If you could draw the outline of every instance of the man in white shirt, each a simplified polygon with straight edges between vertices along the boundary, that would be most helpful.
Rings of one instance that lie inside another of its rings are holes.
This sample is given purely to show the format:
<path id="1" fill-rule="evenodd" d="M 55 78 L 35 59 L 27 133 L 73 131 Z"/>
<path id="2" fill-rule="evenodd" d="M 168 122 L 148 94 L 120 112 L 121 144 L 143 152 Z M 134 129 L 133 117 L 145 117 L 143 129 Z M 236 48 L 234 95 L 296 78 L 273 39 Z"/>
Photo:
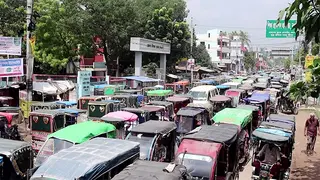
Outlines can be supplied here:
<path id="1" fill-rule="evenodd" d="M 276 163 L 276 162 L 281 160 L 280 151 L 278 147 L 273 144 L 265 144 L 258 154 L 257 156 L 260 157 L 264 155 L 264 160 L 261 162 L 267 163 L 272 165 L 272 164 Z"/>

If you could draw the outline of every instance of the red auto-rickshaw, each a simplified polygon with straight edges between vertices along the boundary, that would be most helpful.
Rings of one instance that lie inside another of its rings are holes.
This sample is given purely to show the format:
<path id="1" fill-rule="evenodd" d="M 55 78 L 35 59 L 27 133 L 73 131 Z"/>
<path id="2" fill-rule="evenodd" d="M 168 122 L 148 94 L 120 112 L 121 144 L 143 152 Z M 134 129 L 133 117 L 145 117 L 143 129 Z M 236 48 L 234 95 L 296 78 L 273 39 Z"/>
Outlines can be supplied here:
<path id="1" fill-rule="evenodd" d="M 239 159 L 238 154 L 238 143 L 237 143 L 239 128 L 237 125 L 229 124 L 216 124 L 211 126 L 205 125 L 197 128 L 192 131 L 183 137 L 176 154 L 176 159 L 177 163 L 184 165 L 187 169 L 191 176 L 201 179 L 201 178 L 206 179 L 213 180 L 217 179 L 232 180 L 239 177 L 239 167 L 238 163 Z"/>
<path id="2" fill-rule="evenodd" d="M 177 113 L 178 112 L 180 108 L 185 107 L 191 102 L 191 99 L 187 97 L 177 96 L 176 95 L 166 98 L 166 101 L 171 102 L 173 103 L 174 107 L 174 113 Z"/>

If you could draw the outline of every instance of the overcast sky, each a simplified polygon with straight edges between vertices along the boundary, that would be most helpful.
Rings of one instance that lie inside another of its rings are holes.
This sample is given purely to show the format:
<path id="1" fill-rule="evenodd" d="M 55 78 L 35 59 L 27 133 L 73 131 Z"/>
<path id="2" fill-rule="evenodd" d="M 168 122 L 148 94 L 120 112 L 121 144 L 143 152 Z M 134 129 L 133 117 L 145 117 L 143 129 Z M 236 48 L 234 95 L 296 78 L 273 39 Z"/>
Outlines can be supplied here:
<path id="1" fill-rule="evenodd" d="M 187 0 L 188 9 L 190 10 L 188 20 L 190 23 L 190 17 L 193 17 L 193 21 L 196 26 L 196 34 L 203 33 L 207 30 L 216 28 L 225 31 L 230 32 L 236 30 L 242 30 L 248 32 L 253 46 L 269 47 L 274 46 L 294 46 L 289 42 L 294 42 L 294 39 L 265 39 L 266 34 L 265 29 L 267 20 L 277 19 L 279 11 L 287 7 L 290 2 L 293 2 L 293 0 Z"/>

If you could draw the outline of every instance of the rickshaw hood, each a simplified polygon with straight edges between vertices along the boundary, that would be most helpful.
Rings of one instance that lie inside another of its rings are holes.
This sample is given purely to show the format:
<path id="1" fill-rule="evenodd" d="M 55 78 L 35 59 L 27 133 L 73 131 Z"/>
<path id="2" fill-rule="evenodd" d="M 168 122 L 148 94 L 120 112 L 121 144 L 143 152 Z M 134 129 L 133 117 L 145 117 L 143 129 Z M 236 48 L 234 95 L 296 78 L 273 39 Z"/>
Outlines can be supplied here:
<path id="1" fill-rule="evenodd" d="M 179 154 L 187 152 L 187 153 L 191 154 L 195 154 L 208 156 L 214 159 L 217 159 L 220 151 L 222 147 L 222 144 L 213 142 L 208 142 L 195 140 L 189 139 L 184 139 L 181 143 L 177 151 L 176 156 L 180 155 Z"/>

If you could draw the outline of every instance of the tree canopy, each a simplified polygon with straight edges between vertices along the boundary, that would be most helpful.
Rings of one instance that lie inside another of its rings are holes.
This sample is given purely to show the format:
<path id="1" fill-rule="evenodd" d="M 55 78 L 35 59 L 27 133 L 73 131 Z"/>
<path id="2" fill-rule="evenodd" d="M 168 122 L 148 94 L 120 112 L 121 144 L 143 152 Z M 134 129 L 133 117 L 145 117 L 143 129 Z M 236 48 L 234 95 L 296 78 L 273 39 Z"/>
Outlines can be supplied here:
<path id="1" fill-rule="evenodd" d="M 26 1 L 24 0 L 0 0 L 0 35 L 5 36 L 14 36 L 23 35 L 23 30 L 26 20 L 25 7 L 26 9 Z"/>

